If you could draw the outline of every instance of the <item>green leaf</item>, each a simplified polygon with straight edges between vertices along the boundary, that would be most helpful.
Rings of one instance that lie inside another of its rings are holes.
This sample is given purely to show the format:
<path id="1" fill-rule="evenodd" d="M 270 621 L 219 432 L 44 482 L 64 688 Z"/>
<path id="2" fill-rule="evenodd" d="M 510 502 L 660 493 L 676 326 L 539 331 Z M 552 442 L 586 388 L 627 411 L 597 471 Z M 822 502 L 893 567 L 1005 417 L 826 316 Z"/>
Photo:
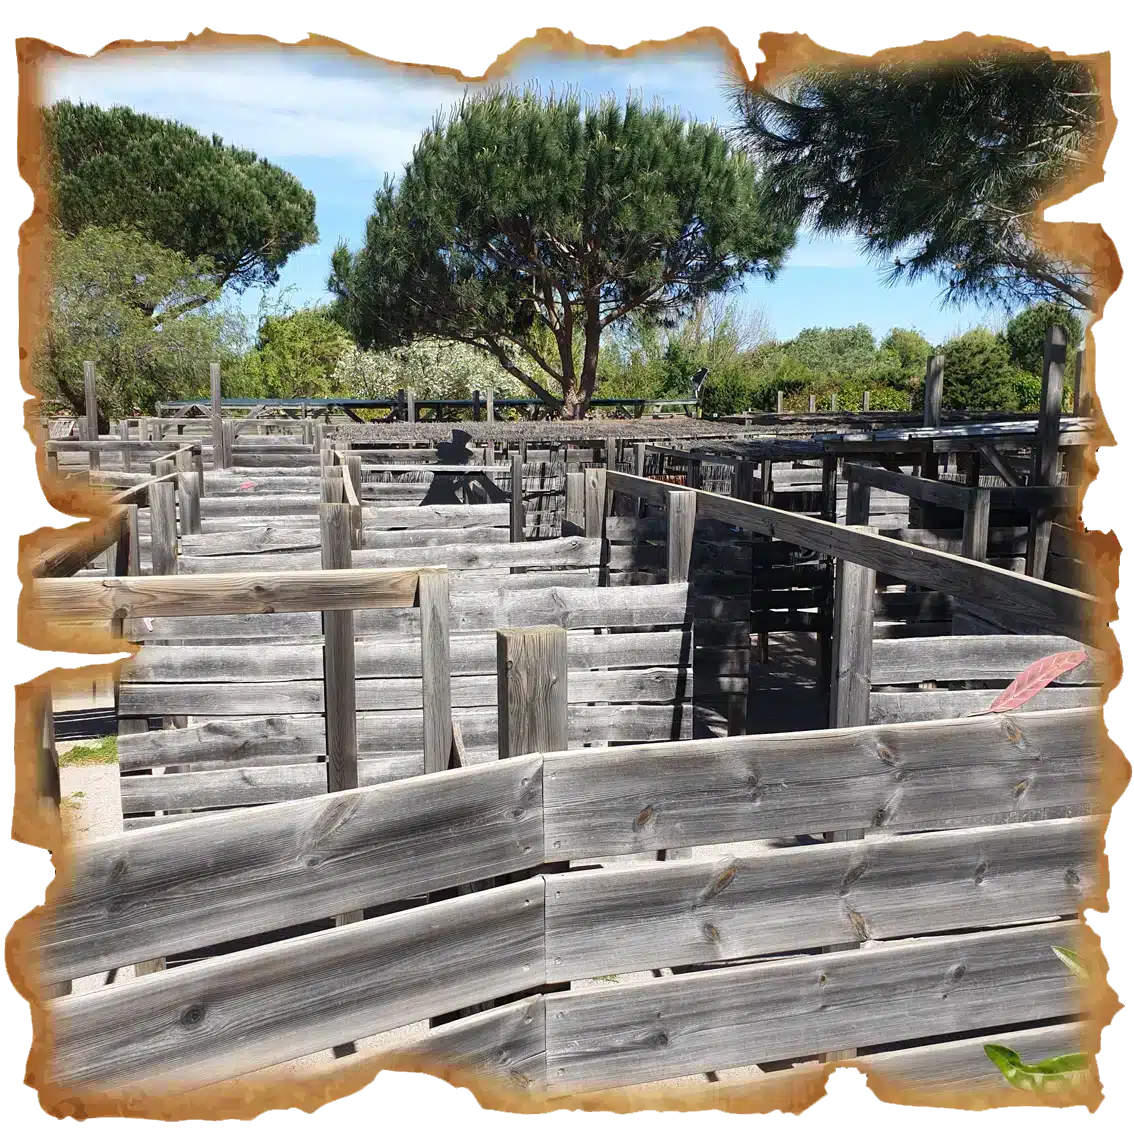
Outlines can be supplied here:
<path id="1" fill-rule="evenodd" d="M 1089 979 L 1089 973 L 1078 954 L 1071 950 L 1064 947 L 1052 946 L 1053 951 L 1069 970 L 1081 979 L 1085 980 Z"/>
<path id="2" fill-rule="evenodd" d="M 1014 1088 L 1042 1092 L 1064 1090 L 1083 1085 L 1089 1072 L 1089 1061 L 1087 1056 L 1078 1053 L 1048 1058 L 1033 1064 L 1025 1063 L 1017 1052 L 1006 1046 L 987 1043 L 984 1047 L 985 1054 L 998 1068 L 1006 1081 Z"/>

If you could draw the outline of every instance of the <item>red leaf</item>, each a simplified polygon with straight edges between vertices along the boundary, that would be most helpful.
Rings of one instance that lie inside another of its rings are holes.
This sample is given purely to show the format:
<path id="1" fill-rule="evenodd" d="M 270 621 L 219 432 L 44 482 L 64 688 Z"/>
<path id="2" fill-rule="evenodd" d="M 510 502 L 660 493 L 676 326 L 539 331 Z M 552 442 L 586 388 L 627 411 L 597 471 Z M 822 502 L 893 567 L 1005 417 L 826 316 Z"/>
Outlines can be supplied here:
<path id="1" fill-rule="evenodd" d="M 1040 659 L 1028 666 L 996 698 L 986 712 L 1002 712 L 1017 708 L 1023 705 L 1049 684 L 1063 674 L 1075 668 L 1087 660 L 1087 653 L 1083 649 L 1058 653 Z"/>

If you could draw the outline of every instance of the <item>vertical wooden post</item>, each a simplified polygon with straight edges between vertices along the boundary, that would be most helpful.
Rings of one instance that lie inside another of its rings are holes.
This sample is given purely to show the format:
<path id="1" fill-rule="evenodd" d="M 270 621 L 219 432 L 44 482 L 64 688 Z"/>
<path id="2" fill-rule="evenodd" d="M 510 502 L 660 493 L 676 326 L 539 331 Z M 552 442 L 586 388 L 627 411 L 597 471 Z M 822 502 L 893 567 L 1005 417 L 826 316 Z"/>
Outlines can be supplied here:
<path id="1" fill-rule="evenodd" d="M 352 547 L 356 549 L 361 549 L 363 545 L 362 488 L 361 455 L 350 455 L 345 458 L 344 465 L 344 476 L 349 477 L 358 505 L 351 505 L 351 515 Z"/>
<path id="2" fill-rule="evenodd" d="M 1085 344 L 1077 351 L 1075 364 L 1072 412 L 1075 417 L 1081 416 L 1083 405 L 1083 372 L 1085 349 Z"/>
<path id="3" fill-rule="evenodd" d="M 417 410 L 415 393 L 412 389 L 406 388 L 405 393 L 406 421 L 410 423 L 417 423 Z"/>
<path id="4" fill-rule="evenodd" d="M 776 396 L 776 413 L 781 415 L 784 411 L 784 395 L 782 390 L 778 390 Z"/>
<path id="5" fill-rule="evenodd" d="M 609 437 L 605 439 L 604 450 L 604 467 L 609 470 L 617 471 L 617 443 L 614 438 Z"/>
<path id="6" fill-rule="evenodd" d="M 1041 401 L 1032 484 L 1040 486 L 1054 484 L 1059 459 L 1059 436 L 1066 354 L 1066 333 L 1062 327 L 1056 326 L 1048 329 L 1045 339 Z M 1036 578 L 1043 578 L 1046 568 L 1054 510 L 1051 506 L 1042 506 L 1032 511 L 1029 524 L 1026 561 L 1026 574 Z"/>
<path id="7" fill-rule="evenodd" d="M 567 634 L 565 628 L 554 626 L 497 630 L 498 742 L 499 757 L 503 759 L 535 752 L 557 752 L 568 748 L 567 707 Z"/>
<path id="8" fill-rule="evenodd" d="M 584 475 L 582 471 L 568 471 L 565 478 L 565 521 L 574 528 L 571 534 L 582 534 L 585 530 Z"/>
<path id="9" fill-rule="evenodd" d="M 862 397 L 862 411 L 867 413 L 870 409 L 870 390 L 864 390 Z"/>
<path id="10" fill-rule="evenodd" d="M 927 359 L 925 379 L 923 407 L 923 423 L 925 427 L 934 428 L 940 427 L 943 390 L 944 355 L 938 354 Z M 922 457 L 921 474 L 924 478 L 938 480 L 938 467 L 937 458 L 931 449 Z"/>
<path id="11" fill-rule="evenodd" d="M 59 457 L 58 452 L 51 450 L 47 450 L 45 454 L 45 459 L 47 472 L 55 478 L 59 478 Z"/>
<path id="12" fill-rule="evenodd" d="M 510 542 L 523 542 L 525 537 L 524 533 L 525 523 L 525 510 L 523 490 L 524 462 L 522 454 L 518 452 L 512 452 L 511 459 L 510 509 Z"/>
<path id="13" fill-rule="evenodd" d="M 355 683 L 354 612 L 350 610 L 327 610 L 322 612 L 324 640 L 324 701 L 327 765 L 327 790 L 331 792 L 352 789 L 358 786 L 358 758 Z M 336 503 L 319 503 L 321 564 L 324 570 L 350 569 L 351 565 L 350 510 L 348 505 Z"/>
<path id="14" fill-rule="evenodd" d="M 140 576 L 140 551 L 138 531 L 138 504 L 123 505 L 122 524 L 115 554 L 115 576 Z"/>
<path id="15" fill-rule="evenodd" d="M 192 452 L 184 450 L 176 453 L 175 462 L 178 473 L 177 485 L 181 530 L 182 534 L 193 534 L 201 531 L 200 483 L 197 476 Z"/>
<path id="16" fill-rule="evenodd" d="M 697 496 L 695 491 L 678 489 L 668 493 L 666 518 L 667 524 L 667 582 L 672 583 L 689 582 L 696 516 Z"/>
<path id="17" fill-rule="evenodd" d="M 232 468 L 234 463 L 235 431 L 235 420 L 225 417 L 222 421 L 222 467 L 226 469 Z"/>
<path id="18" fill-rule="evenodd" d="M 870 684 L 876 571 L 845 560 L 838 560 L 836 572 L 835 610 L 829 725 L 833 728 L 846 728 L 869 724 Z M 825 839 L 830 842 L 850 841 L 863 838 L 864 830 L 825 832 Z M 828 1053 L 827 1059 L 833 1061 L 854 1057 L 854 1049 Z M 827 946 L 825 951 L 832 952 L 858 946 Z M 870 527 L 857 526 L 856 530 L 870 532 Z"/>
<path id="19" fill-rule="evenodd" d="M 150 514 L 152 571 L 153 575 L 172 575 L 177 573 L 177 545 L 175 484 L 168 480 L 150 485 L 148 491 Z M 155 474 L 160 476 L 174 470 L 173 460 L 155 461 Z"/>
<path id="20" fill-rule="evenodd" d="M 646 451 L 646 442 L 636 442 L 634 445 L 634 475 L 640 477 L 645 477 Z"/>
<path id="21" fill-rule="evenodd" d="M 196 472 L 198 484 L 198 497 L 203 498 L 205 494 L 205 482 L 203 452 L 203 445 L 199 442 L 195 442 L 193 452 L 193 462 Z"/>
<path id="22" fill-rule="evenodd" d="M 584 472 L 585 534 L 587 538 L 602 538 L 605 531 L 606 479 L 606 469 L 586 468 Z"/>
<path id="23" fill-rule="evenodd" d="M 961 553 L 964 557 L 979 561 L 985 561 L 987 557 L 990 509 L 990 489 L 975 487 L 969 490 L 969 496 L 964 515 Z"/>
<path id="24" fill-rule="evenodd" d="M 223 417 L 222 406 L 221 381 L 221 368 L 219 362 L 211 362 L 210 367 L 210 389 L 211 417 L 218 418 Z"/>
<path id="25" fill-rule="evenodd" d="M 847 526 L 862 526 L 869 524 L 870 500 L 870 485 L 851 480 L 848 484 L 847 507 L 845 522 Z"/>
<path id="26" fill-rule="evenodd" d="M 837 410 L 838 406 L 838 400 L 836 392 L 832 392 L 830 396 L 830 410 L 833 412 Z"/>
<path id="27" fill-rule="evenodd" d="M 494 422 L 494 389 L 490 387 L 485 391 L 486 403 L 486 410 L 485 414 L 486 420 L 490 424 Z"/>
<path id="28" fill-rule="evenodd" d="M 86 418 L 86 440 L 98 443 L 99 435 L 98 414 L 96 380 L 96 369 L 94 361 L 84 361 L 83 365 Z M 92 449 L 89 454 L 89 469 L 98 471 L 101 467 L 100 455 L 96 450 Z"/>
<path id="29" fill-rule="evenodd" d="M 479 389 L 474 389 L 471 394 L 472 406 L 472 422 L 480 422 L 481 418 L 481 394 Z"/>
<path id="30" fill-rule="evenodd" d="M 453 746 L 449 641 L 449 575 L 445 568 L 421 570 L 418 580 L 418 606 L 420 611 L 424 741 L 423 748 L 425 774 L 444 771 L 448 768 Z"/>
<path id="31" fill-rule="evenodd" d="M 808 402 L 808 413 L 815 413 L 817 405 L 817 396 L 813 393 L 809 395 Z"/>
<path id="32" fill-rule="evenodd" d="M 825 454 L 822 463 L 822 481 L 820 507 L 821 518 L 830 522 L 835 522 L 837 513 L 838 481 L 838 457 L 834 454 Z"/>
<path id="33" fill-rule="evenodd" d="M 316 453 L 320 452 L 324 448 L 325 436 L 325 424 L 321 421 L 313 421 L 311 426 L 312 430 L 312 442 L 313 448 Z"/>

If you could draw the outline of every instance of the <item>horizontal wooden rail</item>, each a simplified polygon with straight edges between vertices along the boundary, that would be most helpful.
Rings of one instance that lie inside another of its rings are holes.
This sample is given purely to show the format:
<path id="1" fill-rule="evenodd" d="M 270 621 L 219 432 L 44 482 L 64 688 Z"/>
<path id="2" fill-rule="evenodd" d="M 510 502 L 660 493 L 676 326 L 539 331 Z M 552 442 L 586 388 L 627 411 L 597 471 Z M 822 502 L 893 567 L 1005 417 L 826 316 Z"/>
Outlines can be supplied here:
<path id="1" fill-rule="evenodd" d="M 934 480 L 854 463 L 846 463 L 843 467 L 843 476 L 847 481 L 898 493 L 913 499 L 963 511 L 967 508 L 974 495 L 983 489 L 946 481 Z M 1066 508 L 1075 506 L 1077 489 L 1071 487 L 1038 485 L 995 487 L 989 491 L 991 506 L 999 509 L 1034 508 L 1044 505 Z"/>
<path id="2" fill-rule="evenodd" d="M 1117 616 L 1116 607 L 1088 594 L 975 561 L 800 514 L 698 490 L 697 514 L 849 561 L 908 582 L 917 583 L 991 609 L 1025 633 L 1057 633 L 1079 640 L 1089 640 L 1098 634 L 1100 626 Z M 608 470 L 606 488 L 654 500 L 666 490 L 656 482 Z"/>
<path id="3" fill-rule="evenodd" d="M 211 615 L 402 607 L 414 605 L 420 575 L 431 568 L 402 570 L 364 569 L 333 571 L 260 572 L 211 576 L 86 579 L 45 579 L 35 582 L 21 594 L 21 607 L 48 619 L 64 621 L 101 620 L 123 617 L 191 616 L 206 610 Z"/>
<path id="4" fill-rule="evenodd" d="M 27 565 L 26 571 L 32 578 L 41 579 L 66 577 L 74 574 L 89 564 L 93 558 L 130 534 L 128 507 L 115 507 L 108 516 L 86 522 L 60 532 L 50 546 L 37 552 Z"/>
<path id="5" fill-rule="evenodd" d="M 183 439 L 171 440 L 141 440 L 107 439 L 98 441 L 76 440 L 49 440 L 45 442 L 45 447 L 48 452 L 129 452 L 144 450 L 153 450 L 167 453 L 187 449 L 195 453 L 202 452 L 202 442 Z"/>

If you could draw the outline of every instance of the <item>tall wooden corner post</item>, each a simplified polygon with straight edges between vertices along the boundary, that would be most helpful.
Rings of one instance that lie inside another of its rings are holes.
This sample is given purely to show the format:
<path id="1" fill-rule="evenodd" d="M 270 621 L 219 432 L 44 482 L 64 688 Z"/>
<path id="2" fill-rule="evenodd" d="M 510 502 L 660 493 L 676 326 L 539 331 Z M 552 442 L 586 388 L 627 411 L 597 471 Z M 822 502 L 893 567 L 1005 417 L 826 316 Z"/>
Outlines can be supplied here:
<path id="1" fill-rule="evenodd" d="M 843 559 L 837 562 L 836 568 L 829 720 L 830 728 L 848 728 L 869 724 L 875 586 L 876 574 L 874 570 Z M 864 838 L 864 830 L 826 831 L 824 838 L 831 843 Z M 853 1058 L 855 1049 L 828 1052 L 826 1060 L 833 1061 Z M 850 529 L 870 534 L 874 530 L 865 525 L 852 525 Z M 838 945 L 825 948 L 829 952 L 858 947 Z"/>
<path id="2" fill-rule="evenodd" d="M 96 376 L 96 367 L 94 361 L 85 361 L 83 365 L 86 420 L 85 440 L 94 443 L 99 442 L 99 433 Z M 89 453 L 89 469 L 94 472 L 101 468 L 100 454 L 93 447 Z"/>
<path id="3" fill-rule="evenodd" d="M 1066 358 L 1066 332 L 1061 326 L 1048 328 L 1045 338 L 1041 399 L 1032 480 L 1033 486 L 1048 486 L 1056 483 L 1059 469 L 1059 439 Z M 1030 515 L 1026 559 L 1026 573 L 1035 578 L 1044 578 L 1055 510 L 1051 505 L 1040 505 Z"/>

